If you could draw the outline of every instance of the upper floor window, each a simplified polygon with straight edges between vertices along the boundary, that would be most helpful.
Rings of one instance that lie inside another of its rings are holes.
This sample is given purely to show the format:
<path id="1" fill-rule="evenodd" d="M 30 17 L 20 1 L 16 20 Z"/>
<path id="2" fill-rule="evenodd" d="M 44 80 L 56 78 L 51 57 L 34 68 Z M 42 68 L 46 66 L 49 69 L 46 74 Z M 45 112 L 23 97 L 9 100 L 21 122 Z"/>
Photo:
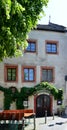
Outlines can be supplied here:
<path id="1" fill-rule="evenodd" d="M 46 41 L 46 53 L 55 54 L 57 54 L 57 42 L 55 41 Z"/>
<path id="2" fill-rule="evenodd" d="M 28 43 L 28 45 L 26 49 L 26 52 L 36 52 L 36 41 L 32 40 L 29 40 Z"/>
<path id="3" fill-rule="evenodd" d="M 54 79 L 52 78 L 54 77 L 53 74 L 54 74 L 53 71 L 54 71 L 53 68 L 49 67 L 48 68 L 44 67 L 43 67 L 41 71 L 42 75 L 41 77 L 41 81 L 49 82 L 53 82 Z"/>
<path id="4" fill-rule="evenodd" d="M 15 82 L 13 81 L 17 81 L 17 66 L 13 66 L 9 65 L 11 66 L 8 65 L 6 66 L 5 67 L 5 81 L 9 82 L 10 81 Z"/>
<path id="5" fill-rule="evenodd" d="M 34 82 L 35 80 L 35 67 L 23 67 L 23 74 L 22 72 L 23 77 L 23 81 L 25 82 L 29 81 L 27 82 Z"/>

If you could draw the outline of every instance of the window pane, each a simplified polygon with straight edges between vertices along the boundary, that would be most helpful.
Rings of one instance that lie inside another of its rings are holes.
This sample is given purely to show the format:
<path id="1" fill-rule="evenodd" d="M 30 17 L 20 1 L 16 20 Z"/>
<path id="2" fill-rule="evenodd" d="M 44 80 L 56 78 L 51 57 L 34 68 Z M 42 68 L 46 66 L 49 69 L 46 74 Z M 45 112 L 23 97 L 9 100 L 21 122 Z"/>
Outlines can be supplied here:
<path id="1" fill-rule="evenodd" d="M 7 73 L 7 76 L 10 77 L 11 77 L 11 73 Z"/>
<path id="2" fill-rule="evenodd" d="M 11 69 L 8 68 L 7 71 L 7 80 L 11 80 Z"/>
<path id="3" fill-rule="evenodd" d="M 9 67 L 7 70 L 8 73 L 11 73 L 11 69 Z"/>
<path id="4" fill-rule="evenodd" d="M 11 81 L 11 77 L 8 77 L 7 80 L 10 81 Z"/>
<path id="5" fill-rule="evenodd" d="M 12 70 L 12 73 L 16 73 L 16 69 L 14 67 Z"/>
<path id="6" fill-rule="evenodd" d="M 16 75 L 16 73 L 12 73 L 12 77 L 15 77 Z"/>
<path id="7" fill-rule="evenodd" d="M 24 80 L 28 81 L 28 69 L 24 69 Z"/>
<path id="8" fill-rule="evenodd" d="M 46 49 L 47 52 L 51 52 L 51 44 L 47 44 Z"/>
<path id="9" fill-rule="evenodd" d="M 31 51 L 35 51 L 36 47 L 35 49 L 35 43 L 32 43 L 31 46 Z"/>
<path id="10" fill-rule="evenodd" d="M 12 70 L 12 80 L 15 81 L 16 79 L 16 69 L 14 67 Z"/>
<path id="11" fill-rule="evenodd" d="M 34 73 L 33 69 L 29 69 L 29 80 L 32 81 L 34 80 Z"/>
<path id="12" fill-rule="evenodd" d="M 16 69 L 12 69 L 12 80 L 16 80 Z"/>
<path id="13" fill-rule="evenodd" d="M 42 81 L 47 81 L 47 70 L 42 70 Z"/>
<path id="14" fill-rule="evenodd" d="M 30 51 L 30 43 L 28 43 L 28 45 L 26 49 L 28 51 Z"/>
<path id="15" fill-rule="evenodd" d="M 12 76 L 12 81 L 15 81 L 16 80 L 16 76 Z"/>
<path id="16" fill-rule="evenodd" d="M 48 80 L 49 82 L 52 81 L 53 77 L 52 76 L 52 70 L 48 70 Z"/>
<path id="17" fill-rule="evenodd" d="M 56 46 L 56 45 L 57 44 L 52 45 L 52 52 L 56 53 L 55 52 L 57 51 Z"/>

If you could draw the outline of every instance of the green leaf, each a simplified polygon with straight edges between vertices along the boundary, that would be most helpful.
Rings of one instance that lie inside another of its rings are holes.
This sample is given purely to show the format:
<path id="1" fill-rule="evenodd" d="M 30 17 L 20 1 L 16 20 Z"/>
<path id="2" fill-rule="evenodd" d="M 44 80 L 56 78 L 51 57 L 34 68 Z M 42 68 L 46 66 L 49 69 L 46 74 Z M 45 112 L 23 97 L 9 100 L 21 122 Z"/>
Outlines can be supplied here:
<path id="1" fill-rule="evenodd" d="M 39 18 L 40 20 L 41 12 L 43 15 L 43 7 L 46 6 L 47 6 L 48 0 L 32 0 L 34 1 L 30 0 L 1 0 L 0 3 L 0 33 L 1 31 L 0 36 L 0 60 L 3 60 L 3 58 L 17 56 L 22 55 L 24 49 L 26 48 L 27 44 L 26 40 L 27 40 L 29 32 L 37 25 Z M 19 42 L 19 47 L 17 50 L 17 46 Z"/>

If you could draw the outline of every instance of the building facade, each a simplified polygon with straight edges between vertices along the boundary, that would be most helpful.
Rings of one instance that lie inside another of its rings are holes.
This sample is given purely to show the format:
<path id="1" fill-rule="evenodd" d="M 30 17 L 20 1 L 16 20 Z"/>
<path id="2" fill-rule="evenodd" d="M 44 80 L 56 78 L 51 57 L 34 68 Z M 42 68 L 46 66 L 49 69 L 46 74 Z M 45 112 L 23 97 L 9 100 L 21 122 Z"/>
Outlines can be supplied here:
<path id="1" fill-rule="evenodd" d="M 37 28 L 33 30 L 29 33 L 28 44 L 28 46 L 24 52 L 22 57 L 14 58 L 15 57 L 11 58 L 5 59 L 0 64 L 0 85 L 1 85 L 8 88 L 12 86 L 13 86 L 17 87 L 20 92 L 21 87 L 25 86 L 28 87 L 33 87 L 37 84 L 43 81 L 48 82 L 51 84 L 53 84 L 57 89 L 62 87 L 64 95 L 63 102 L 64 103 L 62 103 L 64 107 L 67 105 L 67 87 L 66 83 L 67 77 L 67 70 L 66 66 L 67 62 L 67 32 L 65 27 L 51 23 L 47 24 L 49 25 L 37 25 Z M 44 116 L 44 110 L 46 109 L 45 104 L 47 107 L 48 115 L 52 115 L 51 114 L 54 108 L 55 112 L 57 112 L 57 108 L 61 106 L 59 106 L 57 105 L 57 101 L 54 100 L 53 96 L 48 93 L 50 92 L 47 92 L 43 90 L 43 91 L 38 92 L 37 94 L 30 97 L 29 96 L 28 103 L 28 108 L 32 108 L 38 117 L 39 116 Z M 0 91 L 0 109 L 3 109 L 3 101 L 4 95 L 3 97 L 3 92 Z M 13 104 L 13 108 L 15 108 L 15 104 Z"/>

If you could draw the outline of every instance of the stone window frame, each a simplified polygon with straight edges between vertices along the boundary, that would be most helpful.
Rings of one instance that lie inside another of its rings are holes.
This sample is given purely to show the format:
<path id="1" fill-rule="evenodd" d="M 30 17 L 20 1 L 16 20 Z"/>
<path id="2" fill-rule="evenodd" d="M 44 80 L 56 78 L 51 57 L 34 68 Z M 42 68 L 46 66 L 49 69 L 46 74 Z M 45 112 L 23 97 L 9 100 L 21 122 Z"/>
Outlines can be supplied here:
<path id="1" fill-rule="evenodd" d="M 46 42 L 45 46 L 46 54 L 58 54 L 58 50 L 59 44 L 58 45 L 59 42 L 58 41 L 50 40 L 45 40 L 45 44 Z M 52 47 L 53 44 L 56 45 L 56 52 L 50 51 L 52 52 L 47 52 L 46 46 L 48 45 L 46 44 L 50 44 Z"/>
<path id="2" fill-rule="evenodd" d="M 11 65 L 6 64 L 8 65 L 4 65 L 4 81 L 7 82 L 18 82 L 18 65 L 13 65 L 9 64 Z M 7 70 L 8 68 L 12 68 L 10 69 L 15 68 L 16 70 L 16 80 L 12 81 L 14 80 L 8 80 L 7 77 Z"/>
<path id="3" fill-rule="evenodd" d="M 36 82 L 36 66 L 22 66 L 22 82 Z M 34 71 L 34 79 L 32 81 L 28 80 L 26 81 L 24 78 L 24 69 L 33 69 Z"/>
<path id="4" fill-rule="evenodd" d="M 42 79 L 42 71 L 43 69 L 48 70 L 52 70 L 52 74 L 53 76 L 52 81 L 46 81 L 44 82 L 49 82 L 53 83 L 55 80 L 55 68 L 50 66 L 50 67 L 45 66 L 41 66 L 41 71 L 40 69 L 41 73 L 40 76 L 41 74 L 40 79 L 40 81 L 44 81 Z"/>
<path id="5" fill-rule="evenodd" d="M 33 39 L 29 39 L 26 41 L 31 43 L 30 44 L 34 43 L 35 45 L 35 51 L 29 50 L 31 51 L 27 51 L 25 48 L 25 53 L 37 53 L 37 40 Z"/>

